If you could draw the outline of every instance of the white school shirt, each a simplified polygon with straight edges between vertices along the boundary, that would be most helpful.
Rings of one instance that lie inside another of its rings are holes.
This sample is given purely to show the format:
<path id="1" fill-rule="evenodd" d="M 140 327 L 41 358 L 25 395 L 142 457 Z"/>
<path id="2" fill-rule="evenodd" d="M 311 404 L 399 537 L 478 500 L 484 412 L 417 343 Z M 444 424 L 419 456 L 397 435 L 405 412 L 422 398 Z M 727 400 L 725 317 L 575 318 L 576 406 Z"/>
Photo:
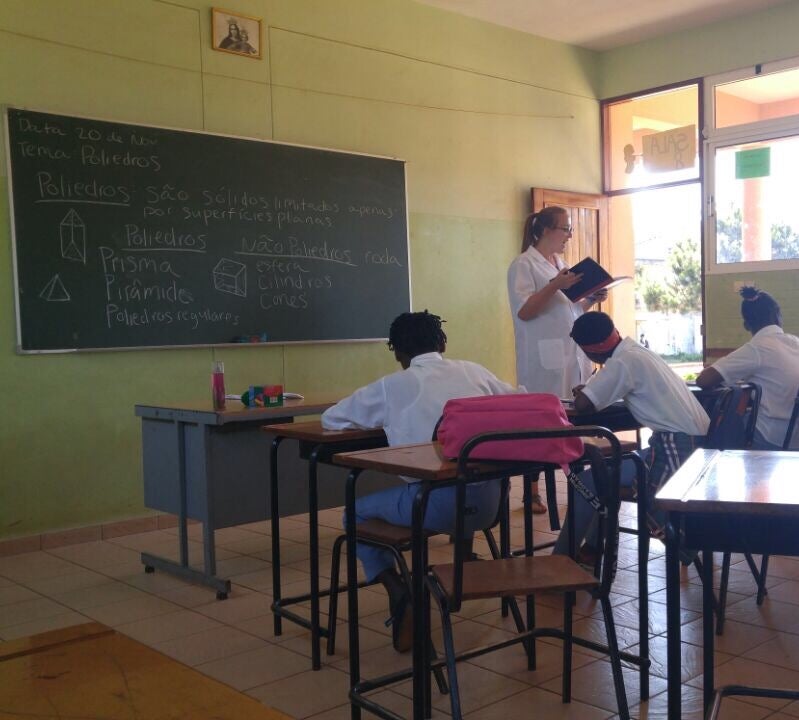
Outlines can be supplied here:
<path id="1" fill-rule="evenodd" d="M 569 336 L 575 319 L 583 314 L 582 306 L 569 300 L 562 292 L 557 292 L 536 317 L 526 321 L 519 319 L 518 312 L 532 293 L 540 291 L 566 266 L 560 257 L 556 257 L 557 269 L 534 247 L 532 246 L 513 261 L 508 271 L 508 293 L 514 328 L 516 353 L 517 382 L 531 392 L 551 393 L 563 398 L 572 398 L 572 388 L 585 382 L 592 372 L 591 362 Z"/>
<path id="2" fill-rule="evenodd" d="M 682 379 L 677 376 L 664 360 L 650 350 L 643 347 L 627 336 L 615 348 L 612 355 L 598 372 L 591 377 L 582 391 L 592 402 L 598 411 L 618 400 L 623 400 L 633 416 L 642 425 L 656 431 L 685 433 L 694 436 L 705 435 L 709 425 L 709 417 Z"/>
<path id="3" fill-rule="evenodd" d="M 742 381 L 752 382 L 760 386 L 762 391 L 756 426 L 760 434 L 772 445 L 782 446 L 796 395 L 799 390 L 799 338 L 786 333 L 777 325 L 769 325 L 756 332 L 750 341 L 712 365 L 727 383 Z M 799 444 L 796 431 L 791 447 L 796 448 Z"/>
<path id="4" fill-rule="evenodd" d="M 479 364 L 467 361 L 444 359 L 441 354 L 433 352 L 416 356 L 411 361 L 409 368 L 393 373 L 359 389 L 324 412 L 321 419 L 323 428 L 328 429 L 383 428 L 390 446 L 403 444 L 429 442 L 446 402 L 451 399 L 476 396 L 509 394 L 522 391 L 500 380 Z"/>

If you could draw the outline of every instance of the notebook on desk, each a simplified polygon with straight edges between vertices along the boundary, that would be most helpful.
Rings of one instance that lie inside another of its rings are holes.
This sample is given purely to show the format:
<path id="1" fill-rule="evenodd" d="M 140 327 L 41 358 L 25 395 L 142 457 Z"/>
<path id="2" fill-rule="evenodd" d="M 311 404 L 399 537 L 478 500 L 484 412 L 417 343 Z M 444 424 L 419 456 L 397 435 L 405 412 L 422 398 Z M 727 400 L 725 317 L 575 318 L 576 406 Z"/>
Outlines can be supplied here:
<path id="1" fill-rule="evenodd" d="M 583 275 L 579 282 L 561 291 L 573 302 L 577 302 L 602 289 L 609 289 L 624 281 L 631 280 L 631 276 L 623 276 L 613 277 L 598 263 L 588 256 L 569 269 L 572 273 Z"/>

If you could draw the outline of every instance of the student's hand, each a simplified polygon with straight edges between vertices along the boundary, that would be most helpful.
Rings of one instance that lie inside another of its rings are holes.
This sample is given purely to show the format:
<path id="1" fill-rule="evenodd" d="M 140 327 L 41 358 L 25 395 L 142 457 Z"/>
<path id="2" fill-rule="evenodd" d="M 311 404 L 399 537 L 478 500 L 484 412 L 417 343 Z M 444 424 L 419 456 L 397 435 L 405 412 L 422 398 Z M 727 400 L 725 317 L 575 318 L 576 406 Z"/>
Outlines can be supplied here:
<path id="1" fill-rule="evenodd" d="M 565 289 L 569 288 L 581 280 L 582 274 L 576 274 L 567 269 L 564 269 L 549 282 L 552 284 L 558 289 Z"/>
<path id="2" fill-rule="evenodd" d="M 586 385 L 583 384 L 576 386 L 572 389 L 572 393 L 574 397 L 577 397 L 578 393 L 580 393 L 585 386 Z"/>

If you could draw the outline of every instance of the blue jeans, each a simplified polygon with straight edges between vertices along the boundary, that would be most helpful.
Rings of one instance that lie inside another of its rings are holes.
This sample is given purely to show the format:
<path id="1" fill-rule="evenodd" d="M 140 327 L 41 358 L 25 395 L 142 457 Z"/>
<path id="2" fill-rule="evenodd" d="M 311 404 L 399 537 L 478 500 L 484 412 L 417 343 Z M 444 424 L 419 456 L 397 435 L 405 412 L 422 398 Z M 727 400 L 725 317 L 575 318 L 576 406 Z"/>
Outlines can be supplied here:
<path id="1" fill-rule="evenodd" d="M 379 519 L 395 525 L 407 527 L 411 525 L 414 500 L 421 488 L 421 483 L 403 483 L 403 485 L 367 495 L 357 499 L 355 504 L 356 524 L 371 519 Z M 492 480 L 468 485 L 466 491 L 466 508 L 465 529 L 468 538 L 476 531 L 491 526 L 497 516 L 501 491 L 501 480 Z M 433 490 L 429 495 L 424 522 L 425 529 L 448 533 L 455 532 L 455 486 Z M 374 546 L 358 543 L 357 555 L 363 565 L 367 580 L 372 582 L 379 573 L 394 566 L 394 558 L 391 552 Z"/>
<path id="2" fill-rule="evenodd" d="M 584 540 L 593 547 L 598 547 L 598 523 L 595 511 L 584 498 L 575 491 L 574 500 L 575 549 L 579 549 Z M 633 461 L 627 460 L 622 462 L 620 487 L 632 487 L 636 474 L 636 467 Z M 568 554 L 568 518 L 563 526 L 553 549 L 553 554 Z M 577 475 L 587 489 L 596 495 L 596 489 L 591 471 L 585 470 Z"/>

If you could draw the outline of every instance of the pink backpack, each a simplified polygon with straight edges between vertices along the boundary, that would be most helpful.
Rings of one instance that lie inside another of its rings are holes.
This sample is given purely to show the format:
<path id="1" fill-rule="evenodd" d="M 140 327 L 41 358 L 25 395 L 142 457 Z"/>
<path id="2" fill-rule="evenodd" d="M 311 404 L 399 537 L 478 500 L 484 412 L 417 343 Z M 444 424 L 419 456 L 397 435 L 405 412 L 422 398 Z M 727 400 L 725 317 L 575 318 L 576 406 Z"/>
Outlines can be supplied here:
<path id="1" fill-rule="evenodd" d="M 449 400 L 444 407 L 443 415 L 436 434 L 445 456 L 455 459 L 466 442 L 476 435 L 490 431 L 549 429 L 571 427 L 559 397 L 545 393 L 531 393 L 475 397 Z M 583 454 L 583 442 L 578 436 L 562 438 L 488 442 L 481 444 L 470 454 L 470 458 L 481 459 L 536 461 L 564 465 L 577 459 Z"/>

